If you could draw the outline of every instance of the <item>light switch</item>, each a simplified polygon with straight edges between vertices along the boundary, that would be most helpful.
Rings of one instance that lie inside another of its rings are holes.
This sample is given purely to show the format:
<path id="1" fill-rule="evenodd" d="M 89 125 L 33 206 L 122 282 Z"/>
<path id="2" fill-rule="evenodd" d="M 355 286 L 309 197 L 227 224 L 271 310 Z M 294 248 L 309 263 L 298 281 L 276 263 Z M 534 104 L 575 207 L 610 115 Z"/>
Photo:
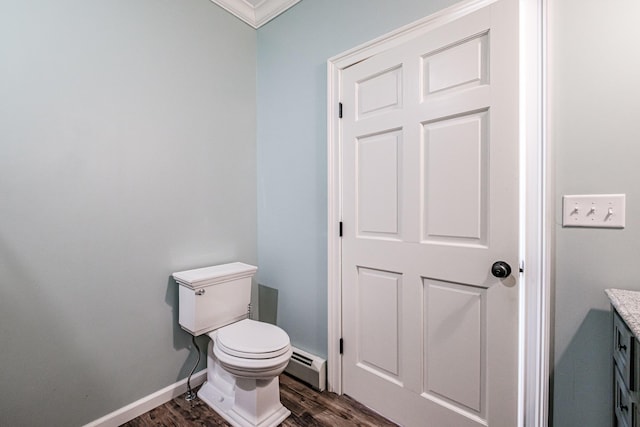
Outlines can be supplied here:
<path id="1" fill-rule="evenodd" d="M 563 196 L 563 227 L 584 227 L 607 228 L 624 228 L 625 224 L 625 194 L 600 194 L 596 195 L 567 195 Z"/>

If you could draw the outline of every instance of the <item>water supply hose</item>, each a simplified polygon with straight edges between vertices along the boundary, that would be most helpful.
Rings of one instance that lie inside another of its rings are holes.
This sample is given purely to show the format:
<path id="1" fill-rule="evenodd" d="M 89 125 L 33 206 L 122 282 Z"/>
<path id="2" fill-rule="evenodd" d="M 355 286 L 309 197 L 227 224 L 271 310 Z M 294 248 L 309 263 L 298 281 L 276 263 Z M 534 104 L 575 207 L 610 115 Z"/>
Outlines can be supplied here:
<path id="1" fill-rule="evenodd" d="M 197 393 L 191 387 L 190 383 L 191 377 L 195 371 L 200 361 L 200 349 L 195 340 L 195 336 L 192 336 L 192 342 L 195 347 L 197 351 L 197 359 L 188 377 L 187 382 L 187 387 L 188 389 L 185 398 L 187 401 L 191 401 L 197 398 Z"/>

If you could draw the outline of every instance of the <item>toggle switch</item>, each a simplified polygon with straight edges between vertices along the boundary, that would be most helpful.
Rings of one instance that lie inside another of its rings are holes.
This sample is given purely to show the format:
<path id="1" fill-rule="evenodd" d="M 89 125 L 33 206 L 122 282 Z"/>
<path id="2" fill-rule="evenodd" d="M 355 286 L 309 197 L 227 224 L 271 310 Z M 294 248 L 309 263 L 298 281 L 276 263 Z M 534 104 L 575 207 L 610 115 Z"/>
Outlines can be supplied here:
<path id="1" fill-rule="evenodd" d="M 625 224 L 625 194 L 600 194 L 596 195 L 567 195 L 563 196 L 563 227 L 584 227 L 607 228 L 624 228 Z"/>

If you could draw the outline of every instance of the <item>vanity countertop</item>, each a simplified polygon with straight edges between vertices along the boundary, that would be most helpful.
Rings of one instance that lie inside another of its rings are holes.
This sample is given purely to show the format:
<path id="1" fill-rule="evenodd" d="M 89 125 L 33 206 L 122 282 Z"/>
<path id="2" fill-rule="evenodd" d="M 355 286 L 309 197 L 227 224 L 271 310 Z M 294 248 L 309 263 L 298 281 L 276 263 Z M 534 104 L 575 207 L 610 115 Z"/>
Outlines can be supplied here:
<path id="1" fill-rule="evenodd" d="M 640 291 L 636 291 L 617 289 L 606 289 L 605 292 L 609 298 L 612 304 L 636 337 L 640 339 Z"/>

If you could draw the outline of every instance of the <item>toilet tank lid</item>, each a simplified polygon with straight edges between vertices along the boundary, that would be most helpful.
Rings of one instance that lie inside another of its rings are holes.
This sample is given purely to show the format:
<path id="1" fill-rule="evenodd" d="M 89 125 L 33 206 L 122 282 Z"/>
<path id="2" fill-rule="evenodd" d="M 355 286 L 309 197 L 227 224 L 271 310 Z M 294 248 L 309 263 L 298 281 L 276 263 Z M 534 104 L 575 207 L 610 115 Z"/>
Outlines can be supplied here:
<path id="1" fill-rule="evenodd" d="M 216 284 L 247 277 L 253 276 L 257 270 L 257 266 L 237 262 L 219 265 L 177 272 L 172 275 L 179 284 L 192 288 L 197 288 Z"/>

